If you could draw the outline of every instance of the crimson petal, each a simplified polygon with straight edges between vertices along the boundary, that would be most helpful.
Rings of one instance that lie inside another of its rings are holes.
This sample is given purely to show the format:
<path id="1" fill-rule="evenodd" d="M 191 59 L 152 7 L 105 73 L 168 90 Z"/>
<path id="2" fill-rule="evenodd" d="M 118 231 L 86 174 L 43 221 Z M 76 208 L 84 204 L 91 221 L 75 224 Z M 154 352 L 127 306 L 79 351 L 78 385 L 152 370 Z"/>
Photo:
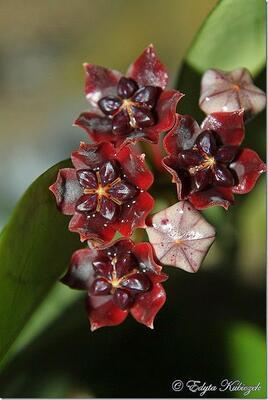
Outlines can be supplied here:
<path id="1" fill-rule="evenodd" d="M 117 85 L 121 77 L 121 73 L 115 70 L 108 69 L 104 67 L 96 65 L 84 63 L 84 68 L 86 76 L 85 89 L 86 97 L 93 109 L 98 107 L 98 101 L 105 96 L 109 95 L 113 96 L 116 95 L 117 89 Z"/>
<path id="2" fill-rule="evenodd" d="M 244 129 L 243 110 L 232 112 L 221 112 L 213 113 L 206 118 L 203 122 L 201 126 L 202 130 L 211 130 L 216 131 L 222 140 L 223 144 L 230 145 L 240 145 L 244 138 Z"/>
<path id="3" fill-rule="evenodd" d="M 158 312 L 163 306 L 166 300 L 166 295 L 165 291 L 163 287 L 160 283 L 154 283 L 154 277 L 152 273 L 152 277 L 150 274 L 150 278 L 153 284 L 152 289 L 148 292 L 137 295 L 136 297 L 134 306 L 130 310 L 131 315 L 139 322 L 143 324 L 152 329 L 155 327 L 153 325 L 155 317 Z"/>
<path id="4" fill-rule="evenodd" d="M 84 112 L 75 120 L 74 125 L 83 128 L 87 133 L 91 139 L 98 143 L 102 141 L 109 142 L 114 142 L 116 138 L 114 136 L 112 132 L 112 120 L 105 116 L 105 117 L 99 115 L 95 113 L 88 112 Z"/>
<path id="5" fill-rule="evenodd" d="M 73 152 L 71 156 L 72 162 L 75 168 L 79 170 L 82 169 L 93 169 L 93 170 L 97 167 L 103 162 L 114 158 L 115 152 L 114 146 L 110 143 L 89 144 L 81 142 L 78 150 Z"/>
<path id="6" fill-rule="evenodd" d="M 60 281 L 72 288 L 81 289 L 89 289 L 89 288 L 94 280 L 94 271 L 92 263 L 97 254 L 97 250 L 85 248 L 87 249 L 80 249 L 73 253 L 68 271 L 63 277 Z"/>
<path id="7" fill-rule="evenodd" d="M 194 144 L 197 137 L 201 131 L 199 126 L 197 122 L 189 115 L 182 115 L 176 114 L 176 120 L 174 126 L 170 132 L 165 136 L 163 143 L 165 148 L 168 153 L 172 154 L 180 152 L 182 150 L 187 150 L 192 148 Z"/>
<path id="8" fill-rule="evenodd" d="M 114 302 L 111 296 L 87 296 L 87 304 L 88 316 L 91 326 L 91 332 L 99 328 L 106 326 L 113 326 L 121 324 L 126 318 L 128 314 L 128 311 L 120 309 Z"/>
<path id="9" fill-rule="evenodd" d="M 232 188 L 230 187 L 227 188 L 223 187 L 214 187 L 207 190 L 200 192 L 196 192 L 189 196 L 189 201 L 193 204 L 195 208 L 201 210 L 213 206 L 221 206 L 228 210 L 230 205 L 234 203 L 234 198 L 232 192 Z"/>
<path id="10" fill-rule="evenodd" d="M 168 75 L 165 66 L 161 62 L 157 56 L 154 49 L 153 45 L 149 45 L 133 64 L 131 64 L 126 75 L 138 82 L 139 86 L 158 86 L 165 90 L 168 80 Z"/>
<path id="11" fill-rule="evenodd" d="M 55 183 L 48 188 L 55 196 L 58 209 L 65 215 L 73 215 L 75 212 L 75 207 L 77 201 L 83 193 L 83 191 L 78 181 L 77 182 L 76 169 L 67 168 L 63 169 L 60 169 L 58 173 L 57 178 Z"/>
<path id="12" fill-rule="evenodd" d="M 154 200 L 150 194 L 146 192 L 141 192 L 136 198 L 128 203 L 125 203 L 122 207 L 121 219 L 117 226 L 117 230 L 124 236 L 130 236 L 135 228 L 144 228 L 145 224 L 145 220 L 147 216 L 154 207 Z"/>
<path id="13" fill-rule="evenodd" d="M 262 173 L 266 171 L 266 166 L 262 160 L 259 157 L 257 153 L 250 149 L 244 148 L 240 153 L 233 163 L 229 167 L 234 170 L 238 178 L 239 182 L 237 186 L 233 187 L 233 193 L 242 194 L 247 193 L 252 190 L 255 185 L 257 180 Z"/>
<path id="14" fill-rule="evenodd" d="M 131 150 L 129 146 L 124 146 L 117 155 L 117 158 L 121 165 L 124 171 L 124 173 L 127 179 L 141 189 L 145 190 L 149 188 L 152 184 L 154 179 L 153 175 L 150 170 L 146 166 L 144 161 L 145 155 L 138 155 L 134 154 Z"/>
<path id="15" fill-rule="evenodd" d="M 105 242 L 109 242 L 113 237 L 116 231 L 116 230 L 113 224 L 109 223 L 109 221 L 101 216 L 99 213 L 87 215 L 83 213 L 78 213 L 76 212 L 72 218 L 69 224 L 69 230 L 72 232 L 76 232 L 80 234 L 80 239 L 82 242 L 86 240 L 94 240 L 100 243 Z"/>

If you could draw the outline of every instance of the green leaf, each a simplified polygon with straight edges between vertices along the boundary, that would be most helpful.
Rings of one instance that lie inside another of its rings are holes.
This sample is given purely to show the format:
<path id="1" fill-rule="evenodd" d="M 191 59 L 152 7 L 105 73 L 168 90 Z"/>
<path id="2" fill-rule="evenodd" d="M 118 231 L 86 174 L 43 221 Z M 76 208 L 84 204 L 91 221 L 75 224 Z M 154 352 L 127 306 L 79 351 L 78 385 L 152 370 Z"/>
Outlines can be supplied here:
<path id="1" fill-rule="evenodd" d="M 70 165 L 70 161 L 63 161 L 50 169 L 39 177 L 27 190 L 16 207 L 8 223 L 1 233 L 0 240 L 0 291 L 1 295 L 0 312 L 0 360 L 1 360 L 33 312 L 49 292 L 53 285 L 65 271 L 73 251 L 81 246 L 77 236 L 69 232 L 67 228 L 69 219 L 58 212 L 53 195 L 47 188 L 55 181 L 58 169 Z"/>
<path id="2" fill-rule="evenodd" d="M 235 396 L 239 398 L 246 397 L 251 398 L 266 398 L 266 351 L 265 336 L 260 329 L 253 325 L 244 323 L 232 325 L 229 330 L 227 339 L 229 360 L 231 365 L 231 371 L 233 380 L 239 380 L 246 386 L 254 386 L 259 385 L 260 390 L 253 391 L 246 396 L 244 391 L 238 391 L 234 392 Z"/>
<path id="3" fill-rule="evenodd" d="M 241 67 L 246 67 L 255 75 L 260 71 L 265 63 L 265 23 L 266 19 L 265 14 L 266 5 L 264 0 L 221 0 L 218 4 L 212 11 L 204 23 L 196 37 L 187 55 L 186 59 L 190 66 L 202 73 L 209 68 L 219 68 L 225 70 L 230 70 Z"/>

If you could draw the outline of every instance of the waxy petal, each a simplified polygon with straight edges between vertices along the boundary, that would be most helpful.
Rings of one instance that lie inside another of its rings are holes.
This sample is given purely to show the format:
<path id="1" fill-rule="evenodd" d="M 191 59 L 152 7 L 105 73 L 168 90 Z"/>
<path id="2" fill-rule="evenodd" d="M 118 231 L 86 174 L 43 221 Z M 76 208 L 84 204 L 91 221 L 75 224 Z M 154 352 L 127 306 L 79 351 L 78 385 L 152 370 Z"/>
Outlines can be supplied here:
<path id="1" fill-rule="evenodd" d="M 131 64 L 127 72 L 127 76 L 135 80 L 141 86 L 158 86 L 165 90 L 168 80 L 168 75 L 165 66 L 161 62 L 157 56 L 154 49 L 153 45 L 149 45 L 133 64 Z"/>
<path id="2" fill-rule="evenodd" d="M 104 141 L 105 142 L 115 142 L 116 138 L 112 132 L 112 120 L 105 116 L 101 116 L 95 113 L 88 112 L 84 112 L 75 120 L 74 125 L 83 128 L 87 133 L 92 140 L 97 143 Z"/>
<path id="3" fill-rule="evenodd" d="M 240 152 L 238 156 L 235 160 L 229 167 L 234 170 L 238 179 L 239 184 L 232 188 L 233 193 L 242 194 L 247 193 L 252 190 L 255 185 L 257 180 L 262 173 L 266 171 L 266 166 L 260 158 L 257 153 L 250 149 L 245 148 Z"/>
<path id="4" fill-rule="evenodd" d="M 114 228 L 114 225 L 104 218 L 98 213 L 92 213 L 88 215 L 81 213 L 76 212 L 73 216 L 69 224 L 69 229 L 71 232 L 75 232 L 79 233 L 81 241 L 90 240 L 96 241 L 100 243 L 107 242 L 111 241 L 116 231 L 116 228 Z"/>
<path id="5" fill-rule="evenodd" d="M 135 199 L 130 201 L 129 203 L 125 203 L 122 207 L 121 218 L 117 226 L 117 230 L 124 236 L 130 236 L 135 228 L 145 228 L 145 220 L 150 212 L 154 206 L 154 200 L 150 194 L 146 192 L 141 192 Z"/>
<path id="6" fill-rule="evenodd" d="M 108 69 L 97 65 L 89 64 L 85 63 L 84 68 L 86 76 L 85 89 L 86 97 L 93 109 L 98 109 L 98 101 L 103 97 L 108 96 L 113 96 L 117 94 L 117 85 L 121 77 L 121 73 L 115 70 Z"/>
<path id="7" fill-rule="evenodd" d="M 114 302 L 111 295 L 107 296 L 87 296 L 87 304 L 88 316 L 90 323 L 91 327 L 91 331 L 94 331 L 99 328 L 106 326 L 113 326 L 121 324 L 126 318 L 129 311 L 120 309 Z"/>
<path id="8" fill-rule="evenodd" d="M 208 116 L 203 122 L 201 126 L 201 130 L 211 130 L 216 132 L 222 141 L 223 144 L 228 145 L 240 145 L 244 138 L 244 129 L 243 110 L 232 112 L 220 112 L 214 113 Z"/>
<path id="9" fill-rule="evenodd" d="M 224 187 L 215 186 L 215 187 L 199 192 L 194 193 L 189 196 L 189 201 L 193 204 L 195 208 L 200 210 L 205 209 L 212 206 L 221 206 L 228 210 L 230 205 L 234 203 L 234 197 L 232 191 L 233 188 L 231 187 L 226 188 Z"/>
<path id="10" fill-rule="evenodd" d="M 154 215 L 146 229 L 150 242 L 154 249 L 157 258 L 165 265 L 171 265 L 185 270 L 188 272 L 197 272 L 202 262 L 215 238 L 215 230 L 189 202 L 183 201 L 177 203 L 170 207 Z"/>
<path id="11" fill-rule="evenodd" d="M 159 275 L 162 269 L 161 265 L 157 264 L 154 257 L 153 249 L 151 244 L 146 242 L 147 243 L 137 243 L 133 249 L 133 254 L 136 255 L 136 256 L 139 261 L 139 268 L 143 271 L 149 273 L 151 272 Z M 160 276 L 164 277 L 164 273 Z M 162 280 L 167 280 L 167 277 Z M 163 281 L 161 280 L 158 282 L 162 282 Z"/>
<path id="12" fill-rule="evenodd" d="M 246 114 L 252 116 L 260 112 L 265 107 L 266 101 L 266 97 L 264 92 L 253 84 L 252 78 L 249 72 L 246 68 L 240 68 L 229 72 L 225 72 L 220 70 L 212 69 L 205 72 L 202 78 L 201 87 L 201 94 L 199 102 L 200 107 L 207 115 L 216 112 L 225 112 L 236 111 L 243 108 Z"/>
<path id="13" fill-rule="evenodd" d="M 144 154 L 138 155 L 133 152 L 129 146 L 125 146 L 117 153 L 117 159 L 120 163 L 123 169 L 125 175 L 129 182 L 136 185 L 139 188 L 145 190 L 149 188 L 152 184 L 154 179 L 153 175 L 144 162 L 145 156 Z"/>
<path id="14" fill-rule="evenodd" d="M 83 193 L 83 190 L 77 180 L 76 169 L 66 168 L 64 169 L 60 169 L 58 173 L 56 182 L 52 185 L 49 188 L 54 195 L 56 199 L 57 206 L 60 211 L 61 212 L 66 215 L 70 215 L 74 214 L 75 210 L 76 203 L 77 201 Z"/>
<path id="15" fill-rule="evenodd" d="M 72 288 L 88 290 L 94 280 L 95 273 L 92 264 L 98 252 L 94 249 L 90 249 L 86 248 L 87 249 L 80 249 L 73 253 L 68 271 L 63 277 L 60 281 Z"/>
<path id="16" fill-rule="evenodd" d="M 176 119 L 176 110 L 179 100 L 185 95 L 175 90 L 169 90 L 167 91 L 163 91 L 160 95 L 155 109 L 157 117 L 157 123 L 151 127 L 143 128 L 144 135 L 143 139 L 152 143 L 158 143 L 160 133 L 167 132 L 172 129 L 175 123 Z"/>
<path id="17" fill-rule="evenodd" d="M 170 156 L 163 158 L 162 163 L 164 167 L 172 176 L 172 182 L 177 184 L 176 185 L 178 197 L 179 200 L 183 200 L 188 197 L 192 189 L 192 181 L 190 173 L 185 169 L 182 168 L 180 160 L 178 157 L 170 155 Z"/>
<path id="18" fill-rule="evenodd" d="M 165 136 L 163 143 L 166 150 L 169 154 L 176 154 L 182 150 L 187 150 L 192 148 L 198 135 L 199 135 L 201 131 L 199 126 L 197 122 L 189 115 L 182 115 L 176 114 L 176 120 L 174 125 L 170 132 Z"/>
<path id="19" fill-rule="evenodd" d="M 75 168 L 79 170 L 82 169 L 90 169 L 94 170 L 104 162 L 111 159 L 115 158 L 115 149 L 111 143 L 89 144 L 80 141 L 80 145 L 78 150 L 73 152 L 71 156 L 72 162 Z"/>
<path id="20" fill-rule="evenodd" d="M 148 292 L 140 294 L 136 297 L 135 305 L 131 308 L 130 313 L 138 322 L 143 324 L 152 329 L 155 327 L 153 325 L 155 317 L 158 312 L 163 306 L 166 300 L 166 295 L 165 291 L 163 287 L 160 283 L 153 283 L 153 288 Z"/>

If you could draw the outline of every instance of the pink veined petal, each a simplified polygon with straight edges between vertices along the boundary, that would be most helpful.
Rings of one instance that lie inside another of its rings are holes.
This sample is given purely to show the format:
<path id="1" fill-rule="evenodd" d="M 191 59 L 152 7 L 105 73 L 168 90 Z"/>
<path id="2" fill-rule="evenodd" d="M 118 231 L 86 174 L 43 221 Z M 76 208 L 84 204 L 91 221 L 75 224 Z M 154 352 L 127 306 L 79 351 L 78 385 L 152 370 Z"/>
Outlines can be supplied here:
<path id="1" fill-rule="evenodd" d="M 136 80 L 139 86 L 158 86 L 165 90 L 168 80 L 168 76 L 167 71 L 165 67 L 161 62 L 157 56 L 154 49 L 153 45 L 149 45 L 138 58 L 133 64 L 131 64 L 127 72 L 126 76 Z"/>
<path id="2" fill-rule="evenodd" d="M 92 283 L 94 279 L 94 270 L 92 266 L 92 262 L 96 256 L 97 252 L 95 249 L 91 249 L 85 248 L 87 249 L 81 249 L 76 251 L 72 256 L 70 265 L 68 270 L 66 274 L 62 277 L 61 282 L 62 282 L 72 288 L 88 290 Z"/>
<path id="3" fill-rule="evenodd" d="M 72 152 L 71 156 L 72 162 L 75 168 L 79 170 L 82 169 L 94 169 L 103 162 L 115 158 L 115 150 L 114 146 L 110 143 L 103 142 L 98 144 L 89 144 L 82 142 L 80 142 L 79 150 Z"/>
<path id="4" fill-rule="evenodd" d="M 158 122 L 153 126 L 143 129 L 145 134 L 144 138 L 153 143 L 157 143 L 159 139 L 159 135 L 164 132 L 166 132 L 173 128 L 176 120 L 176 111 L 177 105 L 180 100 L 184 95 L 178 91 L 174 90 L 170 90 L 164 91 L 160 94 L 156 107 L 156 111 Z"/>
<path id="5" fill-rule="evenodd" d="M 146 230 L 150 241 L 154 249 L 157 258 L 162 264 L 177 267 L 189 272 L 197 272 L 202 262 L 215 238 L 215 230 L 213 226 L 209 224 L 197 210 L 187 201 L 183 201 L 177 203 L 170 207 L 152 216 L 151 222 L 147 224 Z"/>
<path id="6" fill-rule="evenodd" d="M 121 324 L 126 318 L 128 314 L 127 310 L 124 311 L 114 304 L 111 294 L 107 296 L 88 296 L 86 304 L 87 304 L 88 316 L 90 323 L 91 327 L 91 331 L 94 331 L 99 328 L 106 326 L 113 326 Z"/>
<path id="7" fill-rule="evenodd" d="M 101 66 L 90 64 L 84 63 L 85 77 L 85 89 L 86 97 L 94 111 L 99 109 L 97 104 L 100 99 L 108 95 L 116 95 L 117 91 L 117 85 L 121 77 L 121 73 L 115 70 L 105 68 Z"/>
<path id="8" fill-rule="evenodd" d="M 168 153 L 172 154 L 177 153 L 182 150 L 186 150 L 192 148 L 194 144 L 197 137 L 201 131 L 199 126 L 197 122 L 189 115 L 182 115 L 176 114 L 176 120 L 174 125 L 170 132 L 165 136 L 163 143 L 165 148 Z"/>
<path id="9" fill-rule="evenodd" d="M 235 172 L 238 178 L 239 184 L 232 188 L 233 193 L 242 194 L 247 193 L 252 190 L 256 183 L 260 175 L 266 171 L 266 166 L 255 151 L 245 148 L 240 153 L 233 163 L 230 166 Z"/>
<path id="10" fill-rule="evenodd" d="M 91 215 L 87 215 L 83 213 L 78 213 L 76 212 L 72 218 L 69 224 L 69 230 L 72 232 L 76 232 L 80 234 L 80 239 L 82 242 L 87 240 L 91 240 L 95 241 L 99 243 L 108 242 L 112 239 L 116 231 L 116 229 L 112 223 L 109 224 L 106 219 L 102 217 L 99 213 L 91 213 Z M 95 217 L 92 216 L 95 215 Z"/>
<path id="11" fill-rule="evenodd" d="M 141 294 L 136 297 L 135 305 L 131 308 L 130 313 L 138 322 L 143 324 L 152 329 L 154 328 L 154 320 L 156 315 L 163 306 L 166 300 L 166 295 L 165 291 L 163 287 L 160 283 L 156 283 L 152 282 L 153 284 L 152 289 L 148 292 Z M 154 278 L 150 276 L 151 280 Z"/>
<path id="12" fill-rule="evenodd" d="M 201 130 L 211 130 L 216 131 L 222 140 L 223 144 L 236 145 L 240 145 L 244 138 L 244 130 L 243 109 L 238 111 L 230 112 L 220 112 L 214 113 L 208 116 L 203 122 L 201 126 Z"/>
<path id="13" fill-rule="evenodd" d="M 58 173 L 56 182 L 48 188 L 55 196 L 58 209 L 65 215 L 73 215 L 75 212 L 75 207 L 77 201 L 83 193 L 83 190 L 78 181 L 77 178 L 75 169 L 67 168 L 63 169 L 60 169 Z"/>
<path id="14" fill-rule="evenodd" d="M 116 142 L 116 136 L 112 132 L 112 124 L 111 119 L 107 118 L 108 117 L 101 116 L 95 113 L 88 112 L 84 112 L 75 120 L 74 125 L 82 128 L 86 131 L 88 135 L 94 142 L 98 143 L 103 141 L 108 142 Z"/>
<path id="15" fill-rule="evenodd" d="M 141 189 L 145 190 L 149 188 L 152 184 L 154 179 L 153 175 L 144 162 L 145 156 L 144 154 L 138 155 L 133 152 L 129 146 L 125 146 L 117 153 L 117 159 L 120 163 L 127 178 L 131 184 L 135 184 L 137 186 Z"/>
<path id="16" fill-rule="evenodd" d="M 227 210 L 234 202 L 234 197 L 232 193 L 232 187 L 221 187 L 217 186 L 207 190 L 199 192 L 194 193 L 189 196 L 189 201 L 193 204 L 195 208 L 201 210 L 213 206 L 222 206 Z"/>
<path id="17" fill-rule="evenodd" d="M 122 208 L 121 218 L 118 222 L 117 226 L 117 230 L 124 236 L 130 236 L 135 228 L 143 228 L 145 225 L 145 220 L 148 215 L 154 206 L 154 200 L 150 194 L 146 192 L 142 192 L 135 198 L 128 203 L 125 203 Z"/>

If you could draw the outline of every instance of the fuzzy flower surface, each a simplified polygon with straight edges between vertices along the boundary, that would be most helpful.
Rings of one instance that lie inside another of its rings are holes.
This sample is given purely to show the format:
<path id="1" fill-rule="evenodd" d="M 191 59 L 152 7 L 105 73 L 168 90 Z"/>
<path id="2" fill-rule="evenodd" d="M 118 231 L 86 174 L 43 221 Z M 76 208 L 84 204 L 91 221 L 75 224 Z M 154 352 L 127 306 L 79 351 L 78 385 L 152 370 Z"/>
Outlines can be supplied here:
<path id="1" fill-rule="evenodd" d="M 170 130 L 174 124 L 177 103 L 183 95 L 178 90 L 165 90 L 168 80 L 168 75 L 165 67 L 158 58 L 152 45 L 149 45 L 133 64 L 131 64 L 125 76 L 117 71 L 91 64 L 84 64 L 86 76 L 85 92 L 89 105 L 89 111 L 83 112 L 75 122 L 75 126 L 83 127 L 94 142 L 106 141 L 114 143 L 117 147 L 123 144 L 144 140 L 153 143 L 157 143 L 161 133 Z"/>
<path id="2" fill-rule="evenodd" d="M 130 239 L 120 239 L 108 247 L 104 247 L 100 249 L 92 248 L 81 249 L 75 252 L 72 257 L 70 267 L 66 274 L 62 279 L 62 282 L 71 287 L 77 289 L 82 289 L 87 291 L 87 309 L 92 331 L 105 326 L 111 326 L 121 324 L 126 318 L 129 313 L 139 322 L 153 329 L 153 322 L 156 315 L 165 302 L 166 298 L 165 292 L 161 283 L 167 279 L 167 275 L 161 272 L 161 266 L 157 265 L 154 260 L 152 248 L 149 243 L 144 243 L 134 244 Z"/>
<path id="3" fill-rule="evenodd" d="M 138 227 L 144 227 L 146 217 L 153 207 L 154 201 L 147 191 L 153 181 L 153 175 L 147 168 L 144 161 L 144 155 L 137 155 L 127 145 L 118 151 L 109 143 L 104 143 L 91 145 L 82 142 L 78 150 L 73 152 L 71 157 L 74 168 L 66 168 L 59 170 L 56 182 L 49 188 L 55 196 L 58 208 L 64 214 L 73 216 L 69 224 L 69 230 L 80 234 L 81 241 L 93 239 L 98 242 L 110 242 L 117 230 L 124 236 L 130 236 L 133 230 Z"/>
<path id="4" fill-rule="evenodd" d="M 266 166 L 255 151 L 240 147 L 244 134 L 243 110 L 234 112 L 223 112 L 210 114 L 203 122 L 200 128 L 196 121 L 189 115 L 178 116 L 175 126 L 164 139 L 164 146 L 169 155 L 163 159 L 163 165 L 172 175 L 173 181 L 177 186 L 178 200 L 189 200 L 195 208 L 202 209 L 219 204 L 228 210 L 229 205 L 234 203 L 234 194 L 244 194 L 252 190 L 260 174 L 266 171 Z"/>
<path id="5" fill-rule="evenodd" d="M 191 273 L 197 272 L 200 266 L 215 238 L 215 230 L 213 226 L 207 222 L 201 214 L 187 201 L 181 201 L 153 215 L 146 228 L 149 240 L 153 247 L 157 258 L 162 264 L 177 267 Z"/>
<path id="6" fill-rule="evenodd" d="M 229 112 L 244 109 L 244 118 L 249 119 L 264 109 L 266 102 L 266 97 L 264 92 L 256 86 L 254 84 L 249 71 L 245 68 L 240 68 L 229 72 L 215 69 L 210 69 L 205 72 L 202 78 L 201 85 L 201 93 L 199 101 L 199 106 L 207 115 L 216 112 Z"/>

